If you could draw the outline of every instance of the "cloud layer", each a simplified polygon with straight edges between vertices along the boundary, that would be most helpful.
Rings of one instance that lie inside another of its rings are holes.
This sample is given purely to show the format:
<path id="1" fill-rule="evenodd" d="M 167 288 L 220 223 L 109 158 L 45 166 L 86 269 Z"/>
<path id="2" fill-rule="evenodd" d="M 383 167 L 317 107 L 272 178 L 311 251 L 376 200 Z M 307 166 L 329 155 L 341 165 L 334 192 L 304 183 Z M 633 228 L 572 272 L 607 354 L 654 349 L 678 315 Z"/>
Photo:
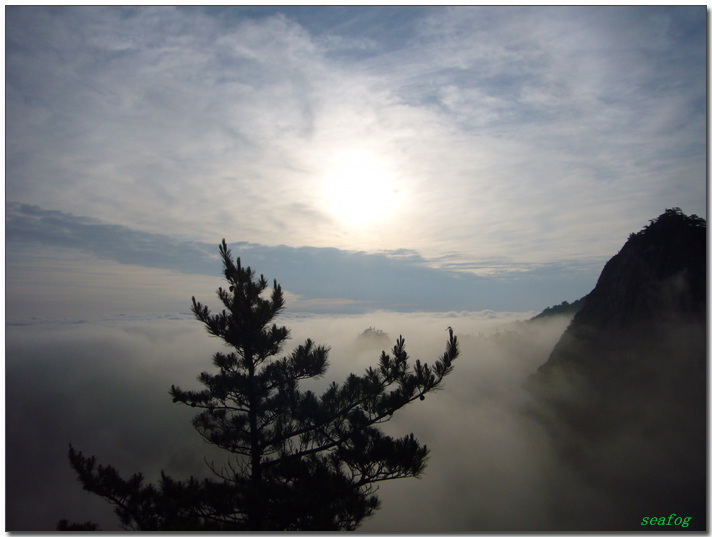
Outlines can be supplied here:
<path id="1" fill-rule="evenodd" d="M 191 295 L 212 297 L 221 280 L 217 244 L 178 240 L 169 236 L 138 231 L 125 226 L 109 225 L 99 220 L 8 202 L 6 214 L 6 237 L 8 241 L 7 281 L 8 322 L 27 322 L 31 317 L 63 319 L 94 318 L 98 315 L 186 313 Z M 580 298 L 593 288 L 600 267 L 575 263 L 536 267 L 521 267 L 521 271 L 485 276 L 433 267 L 416 252 L 405 250 L 371 253 L 330 248 L 269 246 L 240 242 L 230 244 L 233 254 L 270 280 L 276 277 L 287 293 L 287 307 L 291 311 L 346 312 L 354 313 L 379 310 L 402 311 L 469 311 L 487 308 L 503 311 L 539 311 L 558 302 Z M 480 268 L 499 268 L 483 261 Z"/>
<path id="2" fill-rule="evenodd" d="M 11 530 L 52 530 L 60 518 L 82 521 L 91 518 L 106 530 L 117 529 L 116 519 L 102 500 L 82 491 L 65 457 L 69 443 L 128 474 L 141 470 L 149 481 L 156 479 L 161 468 L 178 478 L 208 473 L 202 457 L 221 457 L 208 449 L 190 425 L 191 410 L 172 404 L 166 392 L 172 383 L 187 389 L 197 387 L 196 374 L 212 367 L 209 356 L 223 345 L 207 336 L 197 321 L 176 319 L 151 322 L 120 321 L 88 323 L 81 325 L 54 324 L 37 333 L 36 327 L 8 327 L 7 356 L 8 407 L 7 484 L 8 489 L 7 528 Z M 358 372 L 375 363 L 382 349 L 357 346 L 357 335 L 370 325 L 385 330 L 392 342 L 402 333 L 411 356 L 430 362 L 443 352 L 447 334 L 444 327 L 451 325 L 462 339 L 462 354 L 443 390 L 401 412 L 387 427 L 394 435 L 412 432 L 433 450 L 429 466 L 422 479 L 383 484 L 380 492 L 385 506 L 362 528 L 367 531 L 447 531 L 517 527 L 546 528 L 545 474 L 550 454 L 542 436 L 517 415 L 516 407 L 522 399 L 521 381 L 544 360 L 567 321 L 529 327 L 510 323 L 523 316 L 503 316 L 490 312 L 453 315 L 379 313 L 360 316 L 311 315 L 284 318 L 283 322 L 293 331 L 288 348 L 310 337 L 331 347 L 329 371 L 315 386 L 320 392 L 331 380 L 342 381 L 349 372 Z"/>
<path id="3" fill-rule="evenodd" d="M 585 457 L 569 459 L 539 419 L 531 415 L 531 394 L 522 385 L 545 361 L 571 319 L 563 316 L 526 324 L 524 315 L 486 311 L 458 313 L 373 313 L 358 315 L 286 314 L 281 321 L 292 330 L 284 354 L 309 337 L 330 347 L 330 366 L 323 378 L 303 383 L 320 394 L 332 382 L 374 365 L 387 344 L 363 345 L 357 336 L 370 326 L 385 331 L 392 344 L 402 334 L 411 358 L 431 362 L 442 353 L 450 325 L 460 338 L 461 354 L 443 388 L 397 413 L 383 429 L 396 436 L 412 433 L 432 451 L 423 478 L 383 483 L 378 492 L 384 506 L 360 528 L 368 532 L 423 532 L 620 530 L 638 527 L 643 516 L 666 516 L 673 512 L 698 519 L 703 513 L 691 512 L 683 494 L 664 495 L 664 503 L 640 502 L 640 498 L 667 492 L 666 484 L 679 485 L 676 470 L 697 464 L 701 457 L 681 439 L 691 435 L 699 447 L 705 433 L 682 419 L 691 410 L 684 403 L 661 406 L 670 374 L 653 376 L 650 393 L 616 410 L 635 422 L 621 421 L 593 439 L 579 439 Z M 140 470 L 149 482 L 157 479 L 162 468 L 175 478 L 208 475 L 203 458 L 222 460 L 222 454 L 209 449 L 190 425 L 191 409 L 172 404 L 167 391 L 172 383 L 187 389 L 198 389 L 197 373 L 212 369 L 211 354 L 224 348 L 220 341 L 209 337 L 197 321 L 179 318 L 113 319 L 76 324 L 66 323 L 7 327 L 6 370 L 7 392 L 7 530 L 51 531 L 61 517 L 79 522 L 91 518 L 106 530 L 118 529 L 115 517 L 101 499 L 82 491 L 66 460 L 68 443 L 129 475 Z M 668 374 L 674 353 L 690 351 L 699 356 L 705 340 L 703 326 L 682 332 L 670 331 L 669 349 L 662 350 Z M 553 397 L 567 396 L 585 403 L 588 392 L 571 383 L 553 384 Z M 643 376 L 617 376 L 618 360 L 610 362 L 614 387 L 644 381 L 648 367 L 635 368 Z M 659 351 L 640 352 L 646 345 L 633 341 L 634 355 L 647 359 Z M 563 421 L 549 421 L 551 428 L 566 427 Z M 547 414 L 551 408 L 539 403 L 538 410 Z M 689 369 L 677 373 L 682 379 Z"/>

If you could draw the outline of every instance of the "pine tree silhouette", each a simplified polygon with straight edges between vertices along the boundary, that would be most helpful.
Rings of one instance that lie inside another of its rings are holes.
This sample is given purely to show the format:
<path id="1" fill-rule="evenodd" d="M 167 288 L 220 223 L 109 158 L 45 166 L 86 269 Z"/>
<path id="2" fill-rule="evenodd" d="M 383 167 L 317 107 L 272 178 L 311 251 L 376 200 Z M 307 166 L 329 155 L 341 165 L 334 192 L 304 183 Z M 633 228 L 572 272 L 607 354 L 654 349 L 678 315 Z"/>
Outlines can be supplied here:
<path id="1" fill-rule="evenodd" d="M 201 372 L 202 391 L 185 391 L 173 385 L 169 393 L 175 402 L 201 409 L 192 424 L 205 440 L 231 454 L 226 465 L 209 464 L 216 478 L 179 482 L 162 473 L 158 485 L 144 484 L 140 472 L 124 480 L 113 467 L 97 465 L 95 457 L 87 457 L 70 446 L 69 460 L 84 488 L 112 503 L 125 529 L 174 531 L 179 530 L 353 530 L 378 507 L 377 484 L 384 481 L 421 475 L 429 452 L 411 435 L 394 439 L 377 428 L 405 405 L 438 388 L 458 355 L 458 339 L 450 330 L 445 352 L 431 367 L 417 360 L 411 366 L 403 337 L 399 337 L 390 355 L 383 351 L 377 367 L 370 367 L 360 376 L 352 374 L 341 384 L 333 383 L 320 395 L 299 389 L 299 381 L 323 376 L 327 368 L 329 349 L 308 339 L 284 358 L 276 358 L 290 333 L 272 322 L 285 306 L 282 289 L 275 280 L 269 292 L 267 280 L 235 261 L 224 239 L 219 248 L 228 289 L 219 288 L 217 294 L 225 309 L 215 314 L 193 297 L 192 311 L 210 334 L 222 339 L 232 351 L 214 353 L 213 360 L 217 373 Z"/>

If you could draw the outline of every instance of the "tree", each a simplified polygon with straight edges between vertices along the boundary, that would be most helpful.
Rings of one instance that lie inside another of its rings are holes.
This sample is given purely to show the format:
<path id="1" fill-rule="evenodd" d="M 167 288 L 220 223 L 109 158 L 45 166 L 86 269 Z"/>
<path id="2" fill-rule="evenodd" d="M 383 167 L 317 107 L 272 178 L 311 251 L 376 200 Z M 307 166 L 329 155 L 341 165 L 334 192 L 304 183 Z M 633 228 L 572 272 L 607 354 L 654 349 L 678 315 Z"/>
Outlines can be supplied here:
<path id="1" fill-rule="evenodd" d="M 282 289 L 275 280 L 270 292 L 264 275 L 257 279 L 253 270 L 235 261 L 224 240 L 219 248 L 228 289 L 219 288 L 217 294 L 225 309 L 215 314 L 193 297 L 192 311 L 211 335 L 222 339 L 231 351 L 214 353 L 213 360 L 217 373 L 202 372 L 198 378 L 205 389 L 187 392 L 173 385 L 169 391 L 174 402 L 201 409 L 192 422 L 204 439 L 231 454 L 226 465 L 208 464 L 216 478 L 181 482 L 162 474 L 158 485 L 144 485 L 141 473 L 124 480 L 112 466 L 97 466 L 95 457 L 86 457 L 70 446 L 69 459 L 85 488 L 113 504 L 124 528 L 144 530 L 353 530 L 379 506 L 376 489 L 381 481 L 420 476 L 424 469 L 429 451 L 411 435 L 395 439 L 383 433 L 377 426 L 389 420 L 398 409 L 436 389 L 453 368 L 452 362 L 458 355 L 458 342 L 451 329 L 445 351 L 432 367 L 417 360 L 412 367 L 401 336 L 389 354 L 383 351 L 377 367 L 370 367 L 360 376 L 352 374 L 341 384 L 331 383 L 321 395 L 299 389 L 300 381 L 323 376 L 328 366 L 329 349 L 308 339 L 284 358 L 276 358 L 289 336 L 289 330 L 272 322 L 285 306 Z"/>

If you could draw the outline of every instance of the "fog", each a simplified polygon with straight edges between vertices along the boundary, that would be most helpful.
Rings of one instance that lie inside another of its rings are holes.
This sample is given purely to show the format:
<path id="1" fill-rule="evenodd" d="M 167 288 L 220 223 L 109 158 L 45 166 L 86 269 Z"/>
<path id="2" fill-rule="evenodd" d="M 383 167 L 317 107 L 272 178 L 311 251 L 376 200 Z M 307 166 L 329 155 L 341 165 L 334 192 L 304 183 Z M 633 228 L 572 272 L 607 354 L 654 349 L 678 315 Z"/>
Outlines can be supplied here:
<path id="1" fill-rule="evenodd" d="M 383 507 L 359 529 L 368 532 L 439 532 L 505 530 L 551 530 L 561 528 L 566 512 L 594 517 L 615 516 L 616 508 L 607 497 L 584 484 L 556 456 L 546 432 L 522 411 L 530 396 L 521 385 L 546 359 L 569 322 L 568 316 L 526 323 L 533 313 L 483 312 L 409 314 L 380 312 L 367 315 L 284 314 L 280 319 L 293 335 L 284 352 L 308 337 L 331 347 L 330 366 L 324 378 L 302 385 L 315 389 L 376 364 L 381 348 L 360 343 L 357 336 L 371 326 L 387 333 L 391 343 L 402 333 L 411 358 L 432 362 L 444 351 L 450 325 L 460 340 L 461 354 L 443 388 L 406 407 L 383 427 L 394 436 L 412 433 L 432 451 L 423 477 L 383 483 L 378 493 Z M 108 503 L 82 490 L 66 458 L 69 443 L 104 464 L 114 465 L 125 477 L 139 470 L 152 482 L 162 469 L 175 478 L 209 475 L 203 459 L 223 456 L 205 444 L 189 423 L 195 411 L 172 403 L 167 391 L 172 383 L 186 389 L 198 387 L 197 373 L 212 369 L 211 354 L 222 347 L 221 342 L 207 335 L 196 320 L 185 318 L 150 318 L 77 324 L 51 324 L 7 327 L 7 530 L 53 531 L 61 517 L 77 522 L 92 520 L 105 530 L 120 529 Z"/>

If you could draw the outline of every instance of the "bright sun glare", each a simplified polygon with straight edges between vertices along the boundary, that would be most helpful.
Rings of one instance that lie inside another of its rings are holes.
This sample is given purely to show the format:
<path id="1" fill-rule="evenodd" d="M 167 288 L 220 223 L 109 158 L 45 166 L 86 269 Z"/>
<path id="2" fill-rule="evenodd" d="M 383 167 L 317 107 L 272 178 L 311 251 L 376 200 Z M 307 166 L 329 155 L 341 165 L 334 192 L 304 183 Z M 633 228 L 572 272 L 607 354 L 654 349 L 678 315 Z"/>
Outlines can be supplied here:
<path id="1" fill-rule="evenodd" d="M 392 182 L 392 176 L 383 162 L 370 153 L 358 151 L 348 151 L 340 154 L 332 160 L 332 165 L 324 179 L 324 194 L 331 212 L 340 220 L 350 226 L 361 227 L 383 219 L 393 211 L 397 203 L 397 193 Z"/>

